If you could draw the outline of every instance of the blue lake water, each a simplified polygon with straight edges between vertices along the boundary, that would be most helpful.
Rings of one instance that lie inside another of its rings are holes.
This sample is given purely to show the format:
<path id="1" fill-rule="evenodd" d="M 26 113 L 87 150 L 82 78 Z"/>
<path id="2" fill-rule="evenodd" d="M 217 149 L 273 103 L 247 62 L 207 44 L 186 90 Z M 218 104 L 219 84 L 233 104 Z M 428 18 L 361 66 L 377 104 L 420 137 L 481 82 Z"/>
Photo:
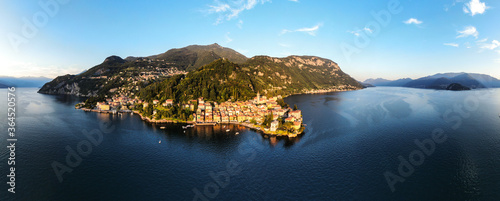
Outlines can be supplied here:
<path id="1" fill-rule="evenodd" d="M 1 176 L 0 200 L 193 200 L 196 196 L 202 200 L 500 200 L 500 89 L 458 92 L 384 87 L 347 92 L 291 96 L 284 100 L 291 105 L 296 104 L 302 111 L 307 128 L 303 136 L 293 139 L 267 137 L 243 127 L 233 126 L 199 126 L 185 130 L 179 125 L 152 125 L 144 122 L 136 115 L 113 115 L 84 112 L 73 108 L 81 100 L 73 97 L 36 94 L 37 89 L 19 88 L 17 92 L 16 194 L 8 193 L 7 176 Z M 7 147 L 7 90 L 0 89 L 1 125 L 0 174 L 9 174 L 7 162 L 10 153 Z M 77 165 L 67 163 L 68 148 L 78 153 L 78 145 L 85 154 Z M 72 170 L 63 174 L 61 183 L 51 165 L 56 162 L 66 166 Z M 416 142 L 433 142 L 434 148 L 426 155 Z M 97 136 L 102 133 L 102 142 L 93 145 L 84 134 L 89 132 Z M 385 176 L 389 172 L 399 178 L 391 188 Z M 401 161 L 402 157 L 413 170 L 403 168 L 404 177 L 398 171 Z M 433 131 L 439 131 L 440 143 L 433 140 Z"/>

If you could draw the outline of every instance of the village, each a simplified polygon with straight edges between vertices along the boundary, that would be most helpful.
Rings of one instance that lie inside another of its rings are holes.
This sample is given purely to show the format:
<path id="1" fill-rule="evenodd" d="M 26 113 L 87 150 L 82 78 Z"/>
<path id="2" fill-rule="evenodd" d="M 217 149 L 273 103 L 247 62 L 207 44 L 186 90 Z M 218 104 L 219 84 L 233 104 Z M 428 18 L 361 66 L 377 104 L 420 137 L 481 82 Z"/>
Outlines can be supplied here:
<path id="1" fill-rule="evenodd" d="M 191 100 L 186 103 L 175 105 L 174 100 L 168 99 L 164 101 L 154 100 L 149 103 L 136 98 L 132 99 L 125 96 L 117 96 L 113 98 L 109 98 L 102 102 L 97 102 L 96 107 L 91 109 L 81 108 L 81 104 L 75 107 L 87 111 L 106 113 L 135 113 L 141 115 L 142 119 L 151 122 L 159 123 L 174 122 L 191 123 L 198 126 L 222 124 L 237 124 L 261 131 L 266 134 L 270 135 L 294 137 L 303 132 L 304 128 L 301 110 L 288 107 L 283 108 L 277 101 L 283 98 L 279 96 L 268 98 L 259 94 L 251 100 L 245 101 L 235 101 L 237 102 L 228 101 L 220 103 L 205 101 L 203 97 L 196 100 Z M 191 121 L 184 122 L 180 121 L 171 121 L 166 119 L 159 115 L 159 111 L 175 106 L 178 106 L 193 113 L 189 118 Z M 143 115 L 135 108 L 142 106 L 143 109 L 151 105 L 153 109 L 150 118 Z"/>

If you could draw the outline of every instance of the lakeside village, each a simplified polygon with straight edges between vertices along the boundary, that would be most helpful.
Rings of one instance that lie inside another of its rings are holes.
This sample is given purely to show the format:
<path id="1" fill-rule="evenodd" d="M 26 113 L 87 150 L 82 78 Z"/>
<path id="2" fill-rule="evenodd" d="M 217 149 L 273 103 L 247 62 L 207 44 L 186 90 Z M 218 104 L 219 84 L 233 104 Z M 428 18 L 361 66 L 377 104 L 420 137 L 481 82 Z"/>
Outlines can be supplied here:
<path id="1" fill-rule="evenodd" d="M 82 107 L 84 103 L 79 103 L 74 107 L 87 111 L 116 114 L 127 113 L 139 114 L 143 120 L 153 123 L 165 123 L 169 122 L 178 123 L 187 123 L 197 125 L 236 124 L 260 131 L 269 135 L 295 137 L 305 130 L 301 111 L 296 108 L 292 109 L 284 102 L 281 96 L 268 98 L 259 94 L 251 100 L 234 102 L 230 101 L 220 103 L 206 101 L 202 98 L 195 100 L 191 100 L 186 103 L 176 103 L 171 98 L 162 102 L 155 100 L 149 103 L 136 98 L 132 99 L 122 96 L 107 99 L 102 102 L 97 102 L 96 106 L 91 109 Z M 168 111 L 176 107 L 180 108 L 184 111 L 189 112 L 187 121 L 177 118 L 168 118 L 164 111 Z"/>

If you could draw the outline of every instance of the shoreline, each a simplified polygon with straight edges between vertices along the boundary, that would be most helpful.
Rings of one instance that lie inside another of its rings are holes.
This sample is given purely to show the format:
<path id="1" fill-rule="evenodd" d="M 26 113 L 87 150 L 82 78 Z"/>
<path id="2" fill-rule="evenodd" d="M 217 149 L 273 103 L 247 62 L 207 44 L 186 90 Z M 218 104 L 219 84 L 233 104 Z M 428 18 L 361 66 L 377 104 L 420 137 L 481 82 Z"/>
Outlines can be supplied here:
<path id="1" fill-rule="evenodd" d="M 148 117 L 143 116 L 140 112 L 132 110 L 122 111 L 109 111 L 95 110 L 83 108 L 75 108 L 80 109 L 87 112 L 93 112 L 113 114 L 119 114 L 126 113 L 137 114 L 140 116 L 141 120 L 145 121 L 149 123 L 160 124 L 165 123 L 186 124 L 190 124 L 202 126 L 214 126 L 218 124 L 225 124 L 229 125 L 230 124 L 243 126 L 247 128 L 261 133 L 265 135 L 276 136 L 294 138 L 300 135 L 304 134 L 304 129 L 299 133 L 291 133 L 287 131 L 271 131 L 264 129 L 260 126 L 242 122 L 224 122 L 216 123 L 218 122 L 202 123 L 198 123 L 194 121 L 172 120 L 165 119 L 157 120 L 151 119 Z M 334 88 L 336 89 L 326 89 L 307 91 L 299 93 L 291 94 L 283 97 L 285 98 L 294 95 L 309 94 L 320 94 L 333 92 L 337 92 L 354 91 L 361 90 L 364 88 L 358 89 L 340 89 Z M 301 124 L 303 129 L 305 128 L 305 124 Z"/>
<path id="2" fill-rule="evenodd" d="M 261 133 L 266 135 L 277 136 L 286 136 L 290 138 L 293 138 L 298 136 L 304 133 L 303 131 L 300 133 L 289 133 L 285 135 L 279 134 L 277 132 L 267 131 L 262 129 L 261 127 L 246 123 L 240 122 L 233 122 L 215 123 L 217 122 L 211 123 L 199 123 L 192 121 L 170 120 L 151 120 L 150 118 L 146 117 L 145 117 L 137 111 L 126 111 L 128 112 L 120 111 L 114 112 L 110 111 L 94 110 L 83 108 L 75 108 L 86 112 L 93 112 L 110 114 L 125 113 L 137 114 L 140 116 L 141 120 L 145 121 L 149 123 L 160 124 L 164 123 L 185 124 L 192 124 L 196 126 L 204 126 L 227 125 L 231 125 L 229 124 L 243 126 L 247 128 Z M 303 127 L 305 127 L 304 124 Z"/>
<path id="3" fill-rule="evenodd" d="M 192 121 L 184 121 L 164 120 L 151 120 L 150 118 L 146 117 L 145 117 L 137 111 L 133 111 L 133 113 L 138 114 L 141 118 L 143 120 L 149 123 L 160 123 L 158 124 L 165 123 L 173 123 L 180 124 L 178 123 L 188 124 L 192 124 L 195 126 L 205 126 L 226 125 L 231 125 L 229 124 L 243 126 L 250 129 L 261 132 L 262 133 L 268 135 L 277 136 L 281 136 L 296 137 L 299 135 L 304 133 L 305 132 L 297 133 L 292 133 L 285 135 L 279 135 L 270 131 L 266 131 L 257 126 L 246 123 L 238 122 L 233 122 L 215 123 L 217 122 L 211 123 L 199 123 Z"/>

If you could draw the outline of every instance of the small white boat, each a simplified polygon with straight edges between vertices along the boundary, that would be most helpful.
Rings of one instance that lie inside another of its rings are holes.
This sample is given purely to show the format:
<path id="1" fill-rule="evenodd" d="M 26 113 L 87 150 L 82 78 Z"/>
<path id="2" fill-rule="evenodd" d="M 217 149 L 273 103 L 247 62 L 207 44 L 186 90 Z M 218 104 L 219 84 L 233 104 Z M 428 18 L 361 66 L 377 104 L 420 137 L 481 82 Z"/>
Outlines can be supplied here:
<path id="1" fill-rule="evenodd" d="M 226 132 L 230 132 L 230 129 L 227 129 Z"/>
<path id="2" fill-rule="evenodd" d="M 160 129 L 165 129 L 165 127 L 160 127 Z"/>
<path id="3" fill-rule="evenodd" d="M 161 144 L 161 140 L 160 139 L 159 144 Z"/>
<path id="4" fill-rule="evenodd" d="M 240 133 L 238 132 L 234 133 L 237 135 Z"/>

